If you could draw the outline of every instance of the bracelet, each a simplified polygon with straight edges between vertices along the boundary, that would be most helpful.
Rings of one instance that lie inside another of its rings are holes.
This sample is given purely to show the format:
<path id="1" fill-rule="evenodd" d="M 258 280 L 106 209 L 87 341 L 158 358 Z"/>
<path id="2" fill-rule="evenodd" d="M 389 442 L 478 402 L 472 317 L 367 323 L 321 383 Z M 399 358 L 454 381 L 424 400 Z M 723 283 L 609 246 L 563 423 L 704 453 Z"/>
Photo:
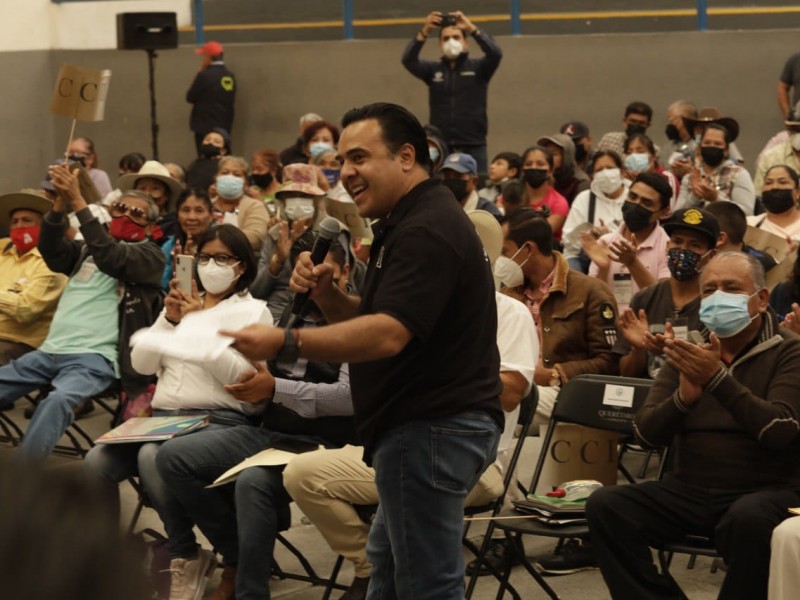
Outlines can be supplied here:
<path id="1" fill-rule="evenodd" d="M 174 321 L 165 315 L 165 320 L 170 324 L 173 326 L 175 326 L 179 325 L 180 321 Z"/>
<path id="2" fill-rule="evenodd" d="M 418 34 L 419 35 L 421 35 L 423 39 L 427 39 L 428 37 L 428 35 L 424 33 L 423 29 L 422 31 L 421 29 Z"/>

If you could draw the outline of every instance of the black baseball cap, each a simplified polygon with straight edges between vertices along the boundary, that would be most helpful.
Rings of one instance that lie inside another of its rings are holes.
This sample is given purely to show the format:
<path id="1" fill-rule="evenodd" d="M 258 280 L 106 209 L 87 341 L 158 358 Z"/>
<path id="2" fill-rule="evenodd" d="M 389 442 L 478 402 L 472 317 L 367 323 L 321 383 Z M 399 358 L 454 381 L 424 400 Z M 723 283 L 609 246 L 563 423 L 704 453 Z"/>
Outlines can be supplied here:
<path id="1" fill-rule="evenodd" d="M 720 229 L 719 224 L 715 216 L 706 211 L 696 208 L 688 208 L 674 211 L 667 220 L 662 223 L 663 228 L 669 236 L 678 229 L 695 231 L 704 235 L 710 243 L 712 248 L 716 246 L 720 233 Z"/>

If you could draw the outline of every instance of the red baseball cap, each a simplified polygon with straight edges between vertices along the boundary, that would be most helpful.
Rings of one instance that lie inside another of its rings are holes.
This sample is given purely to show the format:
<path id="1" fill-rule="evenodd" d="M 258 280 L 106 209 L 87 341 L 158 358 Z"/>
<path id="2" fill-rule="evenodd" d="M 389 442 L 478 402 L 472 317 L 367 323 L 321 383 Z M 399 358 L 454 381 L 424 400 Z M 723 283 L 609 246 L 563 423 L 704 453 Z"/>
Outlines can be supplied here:
<path id="1" fill-rule="evenodd" d="M 223 46 L 219 42 L 215 41 L 209 41 L 199 48 L 195 48 L 195 54 L 200 55 L 218 56 L 223 53 Z"/>

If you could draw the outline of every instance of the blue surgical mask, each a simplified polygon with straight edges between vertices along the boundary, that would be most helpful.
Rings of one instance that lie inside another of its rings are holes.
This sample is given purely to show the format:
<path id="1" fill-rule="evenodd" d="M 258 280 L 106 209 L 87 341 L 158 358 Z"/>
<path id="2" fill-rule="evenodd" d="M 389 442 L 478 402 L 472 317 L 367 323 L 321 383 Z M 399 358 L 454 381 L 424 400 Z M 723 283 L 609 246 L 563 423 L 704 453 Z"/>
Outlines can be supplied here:
<path id="1" fill-rule="evenodd" d="M 700 320 L 713 332 L 720 338 L 730 338 L 743 331 L 755 318 L 750 316 L 748 306 L 748 300 L 756 294 L 751 295 L 731 293 L 718 290 L 712 294 L 702 299 L 699 314 Z"/>
<path id="2" fill-rule="evenodd" d="M 316 142 L 309 145 L 309 150 L 311 158 L 315 158 L 325 151 L 334 150 L 333 146 L 327 143 L 323 142 Z"/>
<path id="3" fill-rule="evenodd" d="M 438 148 L 436 147 L 429 147 L 429 153 L 432 163 L 436 163 L 440 156 L 440 152 Z"/>
<path id="4" fill-rule="evenodd" d="M 340 170 L 336 169 L 322 168 L 322 172 L 329 184 L 332 188 L 337 183 L 340 177 Z"/>
<path id="5" fill-rule="evenodd" d="M 234 200 L 239 198 L 243 195 L 244 189 L 244 178 L 233 175 L 221 175 L 216 178 L 216 190 L 220 197 L 227 200 Z"/>
<path id="6" fill-rule="evenodd" d="M 624 162 L 624 167 L 629 171 L 638 173 L 644 171 L 649 167 L 650 161 L 650 156 L 646 153 L 634 153 L 625 157 Z"/>

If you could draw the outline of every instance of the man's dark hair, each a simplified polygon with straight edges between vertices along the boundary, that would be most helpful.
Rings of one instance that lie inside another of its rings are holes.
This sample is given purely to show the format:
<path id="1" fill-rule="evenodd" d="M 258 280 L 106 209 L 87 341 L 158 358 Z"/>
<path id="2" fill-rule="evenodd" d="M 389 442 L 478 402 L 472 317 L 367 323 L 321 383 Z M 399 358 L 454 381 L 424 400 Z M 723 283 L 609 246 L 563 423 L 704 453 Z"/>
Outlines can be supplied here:
<path id="1" fill-rule="evenodd" d="M 227 247 L 235 258 L 239 261 L 244 270 L 236 282 L 234 289 L 234 293 L 243 293 L 252 283 L 256 276 L 258 267 L 254 257 L 252 247 L 243 232 L 236 226 L 229 224 L 220 224 L 212 227 L 200 236 L 197 243 L 198 254 L 202 251 L 204 245 L 217 239 Z M 202 287 L 198 279 L 198 287 Z"/>
<path id="2" fill-rule="evenodd" d="M 545 256 L 551 256 L 553 251 L 553 239 L 552 228 L 546 219 L 537 211 L 530 208 L 520 208 L 501 220 L 501 224 L 508 224 L 508 233 L 506 237 L 520 247 L 529 241 L 535 243 L 540 252 Z"/>
<path id="3" fill-rule="evenodd" d="M 222 52 L 216 55 L 209 55 L 211 61 L 222 61 L 224 56 L 224 52 Z"/>
<path id="4" fill-rule="evenodd" d="M 375 118 L 381 128 L 381 138 L 393 155 L 398 153 L 404 144 L 409 144 L 415 149 L 415 162 L 428 169 L 431 165 L 426 133 L 418 119 L 404 107 L 390 103 L 380 102 L 350 109 L 346 112 L 342 119 L 341 124 L 343 129 L 354 123 Z"/>
<path id="5" fill-rule="evenodd" d="M 631 185 L 631 187 L 635 184 L 640 182 L 655 190 L 659 194 L 659 198 L 662 210 L 669 207 L 673 192 L 672 188 L 665 177 L 660 174 L 652 172 L 641 172 L 635 179 Z"/>
<path id="6" fill-rule="evenodd" d="M 711 122 L 707 124 L 702 134 L 701 141 L 704 136 L 708 130 L 715 130 L 720 131 L 723 133 L 726 149 L 729 145 L 731 140 L 731 135 L 729 129 L 722 125 L 718 123 Z"/>
<path id="7" fill-rule="evenodd" d="M 739 206 L 732 202 L 713 202 L 706 205 L 703 210 L 713 215 L 717 220 L 721 231 L 726 233 L 729 241 L 733 244 L 742 244 L 747 228 L 747 223 L 745 213 Z"/>
<path id="8" fill-rule="evenodd" d="M 643 115 L 647 117 L 648 121 L 652 121 L 653 111 L 651 107 L 647 103 L 639 101 L 630 102 L 626 107 L 624 115 L 626 117 L 632 114 L 639 114 Z"/>
<path id="9" fill-rule="evenodd" d="M 492 162 L 499 160 L 505 160 L 508 164 L 509 169 L 513 168 L 517 170 L 516 178 L 520 177 L 522 162 L 522 157 L 518 154 L 514 152 L 508 151 L 498 153 L 492 160 Z"/>

